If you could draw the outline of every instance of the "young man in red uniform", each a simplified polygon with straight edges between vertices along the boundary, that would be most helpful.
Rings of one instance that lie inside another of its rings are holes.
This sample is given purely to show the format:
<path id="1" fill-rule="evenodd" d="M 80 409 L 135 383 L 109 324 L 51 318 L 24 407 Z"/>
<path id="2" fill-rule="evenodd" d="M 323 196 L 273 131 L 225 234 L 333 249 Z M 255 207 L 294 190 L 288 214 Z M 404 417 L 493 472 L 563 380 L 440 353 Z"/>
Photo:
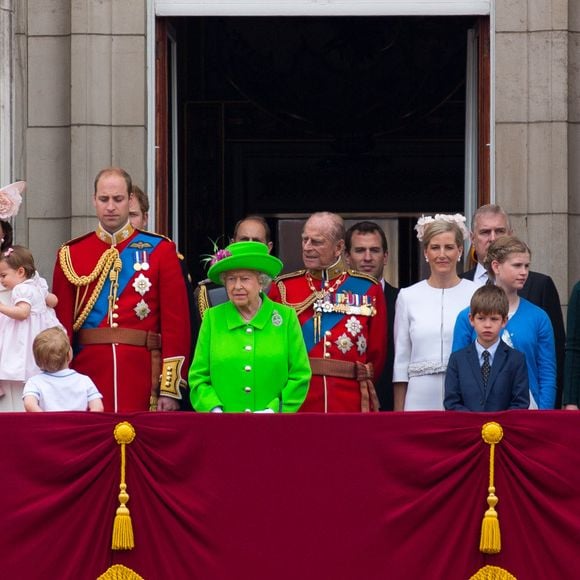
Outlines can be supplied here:
<path id="1" fill-rule="evenodd" d="M 345 228 L 341 217 L 328 211 L 312 214 L 305 224 L 302 235 L 302 252 L 305 269 L 281 276 L 273 284 L 269 294 L 272 299 L 294 307 L 298 314 L 310 359 L 313 374 L 307 397 L 300 410 L 314 412 L 345 412 L 378 411 L 378 401 L 372 381 L 373 376 L 380 376 L 384 365 L 387 345 L 385 299 L 380 285 L 372 276 L 346 269 L 343 259 Z"/>
<path id="2" fill-rule="evenodd" d="M 71 367 L 91 377 L 103 395 L 104 411 L 177 410 L 181 398 L 180 385 L 188 366 L 187 356 L 190 346 L 189 313 L 185 286 L 173 242 L 157 234 L 135 230 L 129 223 L 129 204 L 131 197 L 131 178 L 123 169 L 109 168 L 101 171 L 95 179 L 93 202 L 99 222 L 97 230 L 63 244 L 59 251 L 54 273 L 53 290 L 58 297 L 57 315 L 71 338 L 75 354 Z"/>

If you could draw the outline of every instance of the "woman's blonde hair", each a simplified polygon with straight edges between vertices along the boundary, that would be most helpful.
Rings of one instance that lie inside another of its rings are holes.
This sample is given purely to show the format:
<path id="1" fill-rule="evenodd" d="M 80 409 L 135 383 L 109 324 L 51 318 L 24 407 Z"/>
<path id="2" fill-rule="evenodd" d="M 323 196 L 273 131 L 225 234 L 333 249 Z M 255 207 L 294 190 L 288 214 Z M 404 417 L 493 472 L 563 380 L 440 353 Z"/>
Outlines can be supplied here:
<path id="1" fill-rule="evenodd" d="M 460 227 L 457 223 L 443 220 L 435 220 L 425 225 L 422 242 L 423 248 L 427 249 L 431 239 L 436 236 L 441 234 L 450 232 L 454 234 L 456 244 L 459 248 L 463 248 L 464 234 Z"/>
<path id="2" fill-rule="evenodd" d="M 496 240 L 489 246 L 486 257 L 483 264 L 489 276 L 495 279 L 495 275 L 491 265 L 493 261 L 497 261 L 500 264 L 504 263 L 511 254 L 520 253 L 528 253 L 531 259 L 531 250 L 525 243 L 515 236 L 502 236 Z"/>

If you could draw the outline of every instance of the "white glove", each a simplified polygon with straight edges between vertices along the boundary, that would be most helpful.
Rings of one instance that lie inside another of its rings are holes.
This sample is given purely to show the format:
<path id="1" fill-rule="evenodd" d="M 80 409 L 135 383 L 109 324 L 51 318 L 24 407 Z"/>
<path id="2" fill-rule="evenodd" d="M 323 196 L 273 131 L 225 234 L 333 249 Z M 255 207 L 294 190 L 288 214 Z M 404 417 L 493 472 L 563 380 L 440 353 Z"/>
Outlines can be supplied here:
<path id="1" fill-rule="evenodd" d="M 268 408 L 260 411 L 254 411 L 254 414 L 273 414 L 274 412 L 272 409 Z"/>

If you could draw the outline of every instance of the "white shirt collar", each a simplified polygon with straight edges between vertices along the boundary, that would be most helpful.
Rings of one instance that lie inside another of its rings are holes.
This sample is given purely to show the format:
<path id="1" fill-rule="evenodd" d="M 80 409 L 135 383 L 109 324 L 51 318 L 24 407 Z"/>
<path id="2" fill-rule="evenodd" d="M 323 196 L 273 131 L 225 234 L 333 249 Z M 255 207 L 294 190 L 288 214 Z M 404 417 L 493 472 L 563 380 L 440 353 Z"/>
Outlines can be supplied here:
<path id="1" fill-rule="evenodd" d="M 482 286 L 486 284 L 488 280 L 488 274 L 486 269 L 478 262 L 476 268 L 473 281 L 480 286 Z"/>
<path id="2" fill-rule="evenodd" d="M 475 345 L 478 355 L 480 366 L 483 362 L 483 358 L 482 353 L 486 350 L 490 353 L 490 365 L 492 365 L 498 347 L 500 342 L 500 337 L 496 342 L 486 349 L 480 344 L 476 338 Z"/>

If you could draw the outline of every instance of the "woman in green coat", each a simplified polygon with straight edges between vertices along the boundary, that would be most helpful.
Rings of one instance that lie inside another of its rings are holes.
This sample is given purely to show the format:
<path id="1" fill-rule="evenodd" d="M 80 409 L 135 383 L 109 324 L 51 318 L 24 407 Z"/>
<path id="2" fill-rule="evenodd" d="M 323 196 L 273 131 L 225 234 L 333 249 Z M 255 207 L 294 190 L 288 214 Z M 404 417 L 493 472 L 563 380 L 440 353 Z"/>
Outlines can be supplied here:
<path id="1" fill-rule="evenodd" d="M 190 397 L 194 410 L 204 412 L 252 412 L 257 413 L 296 412 L 306 397 L 311 375 L 311 371 L 301 329 L 295 312 L 292 308 L 273 302 L 262 291 L 282 269 L 282 261 L 269 254 L 267 246 L 258 242 L 236 242 L 216 254 L 207 275 L 213 282 L 225 285 L 229 301 L 206 310 L 201 326 L 193 360 L 189 373 Z"/>

